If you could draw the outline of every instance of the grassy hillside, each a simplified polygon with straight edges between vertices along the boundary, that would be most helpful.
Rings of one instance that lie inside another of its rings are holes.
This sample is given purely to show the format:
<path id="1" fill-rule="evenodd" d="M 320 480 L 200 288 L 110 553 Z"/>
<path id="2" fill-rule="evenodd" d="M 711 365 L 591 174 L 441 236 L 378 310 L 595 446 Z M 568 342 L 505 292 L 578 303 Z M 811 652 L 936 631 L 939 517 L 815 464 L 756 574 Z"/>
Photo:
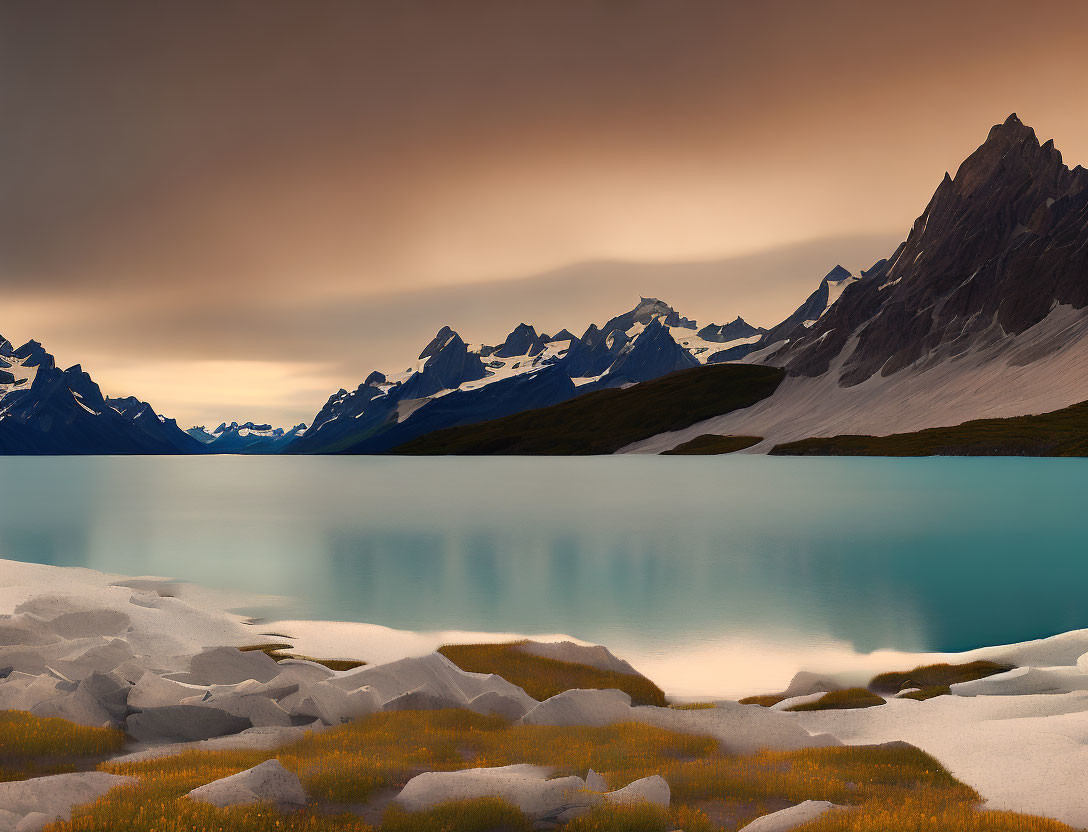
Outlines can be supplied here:
<path id="1" fill-rule="evenodd" d="M 1078 457 L 1088 456 L 1088 401 L 1045 414 L 999 419 L 974 420 L 957 425 L 879 437 L 860 435 L 846 435 L 824 438 L 813 438 L 776 445 L 770 454 L 784 455 L 921 456 L 946 455 L 979 456 L 1023 456 Z"/>
<path id="2" fill-rule="evenodd" d="M 719 455 L 732 453 L 755 445 L 762 441 L 762 437 L 729 435 L 703 434 L 668 451 L 663 452 L 663 455 Z"/>
<path id="3" fill-rule="evenodd" d="M 752 405 L 772 394 L 785 375 L 779 368 L 749 365 L 722 364 L 688 369 L 627 388 L 596 391 L 556 405 L 485 422 L 437 431 L 395 448 L 391 453 L 421 455 L 577 455 L 610 454 L 629 444 L 664 432 L 678 430 L 712 417 Z"/>

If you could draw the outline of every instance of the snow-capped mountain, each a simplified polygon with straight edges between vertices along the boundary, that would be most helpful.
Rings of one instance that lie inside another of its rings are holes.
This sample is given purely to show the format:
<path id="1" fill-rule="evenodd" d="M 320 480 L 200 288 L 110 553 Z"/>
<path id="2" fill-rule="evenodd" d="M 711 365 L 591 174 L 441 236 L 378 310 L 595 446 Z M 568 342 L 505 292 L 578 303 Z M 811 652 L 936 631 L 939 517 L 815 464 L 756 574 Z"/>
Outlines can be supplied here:
<path id="1" fill-rule="evenodd" d="M 174 420 L 159 416 L 149 404 L 134 397 L 106 398 L 91 377 L 77 364 L 65 370 L 57 368 L 53 357 L 36 341 L 30 341 L 15 350 L 7 339 L 0 339 L 0 454 L 173 454 L 202 452 L 202 446 L 179 428 Z"/>
<path id="2" fill-rule="evenodd" d="M 660 299 L 642 297 L 635 307 L 600 326 L 591 325 L 580 338 L 565 329 L 553 336 L 541 335 L 531 324 L 521 323 L 498 345 L 469 345 L 453 330 L 445 325 L 422 351 L 417 362 L 402 373 L 373 372 L 355 391 L 340 390 L 327 401 L 307 433 L 289 446 L 291 452 L 381 452 L 430 431 L 498 417 L 554 404 L 591 390 L 634 384 L 713 360 L 721 351 L 757 341 L 763 332 L 738 318 L 728 325 L 710 325 L 700 332 L 695 321 L 684 317 Z"/>
<path id="3" fill-rule="evenodd" d="M 1015 114 L 991 129 L 982 145 L 965 159 L 954 176 L 946 174 L 904 241 L 889 258 L 851 280 L 835 269 L 827 282 L 828 299 L 838 287 L 839 299 L 822 311 L 824 287 L 792 317 L 770 331 L 744 360 L 783 366 L 790 374 L 773 396 L 750 409 L 693 426 L 688 432 L 641 444 L 641 450 L 665 450 L 699 433 L 759 435 L 771 443 L 845 434 L 883 435 L 958 424 L 972 419 L 1016 416 L 1054 411 L 1088 399 L 1088 169 L 1066 166 L 1052 140 L 1044 143 Z"/>
<path id="4" fill-rule="evenodd" d="M 297 438 L 305 434 L 306 426 L 303 422 L 288 429 L 265 424 L 231 422 L 230 424 L 222 423 L 212 431 L 208 431 L 204 426 L 195 426 L 186 431 L 188 435 L 203 444 L 208 453 L 249 454 L 278 453 Z"/>

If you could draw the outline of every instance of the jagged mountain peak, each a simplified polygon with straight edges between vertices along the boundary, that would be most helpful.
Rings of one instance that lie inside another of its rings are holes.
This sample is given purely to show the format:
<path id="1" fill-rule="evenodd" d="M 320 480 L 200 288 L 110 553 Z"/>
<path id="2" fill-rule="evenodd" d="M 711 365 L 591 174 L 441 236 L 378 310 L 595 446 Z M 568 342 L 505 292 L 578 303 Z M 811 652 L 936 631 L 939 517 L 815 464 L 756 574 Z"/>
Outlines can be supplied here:
<path id="1" fill-rule="evenodd" d="M 540 337 L 533 326 L 525 323 L 521 323 L 515 327 L 494 354 L 500 358 L 506 358 L 523 355 L 537 355 L 545 349 L 545 342 Z"/>
<path id="2" fill-rule="evenodd" d="M 451 345 L 455 345 L 457 342 L 464 343 L 456 331 L 447 325 L 444 325 L 432 340 L 419 355 L 419 359 L 425 359 L 437 354 L 444 349 Z"/>

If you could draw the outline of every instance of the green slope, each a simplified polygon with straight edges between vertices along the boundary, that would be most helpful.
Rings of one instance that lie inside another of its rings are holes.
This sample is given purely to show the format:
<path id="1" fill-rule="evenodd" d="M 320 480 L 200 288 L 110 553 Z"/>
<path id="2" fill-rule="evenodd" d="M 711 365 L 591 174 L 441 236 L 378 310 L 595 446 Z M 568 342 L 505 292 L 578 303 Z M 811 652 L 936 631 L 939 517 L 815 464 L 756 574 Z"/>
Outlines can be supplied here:
<path id="1" fill-rule="evenodd" d="M 1043 414 L 1000 419 L 973 420 L 956 426 L 935 428 L 881 437 L 846 435 L 824 438 L 813 438 L 777 445 L 769 453 L 779 455 L 922 456 L 942 455 L 1083 457 L 1088 455 L 1088 401 L 1064 409 Z"/>
<path id="2" fill-rule="evenodd" d="M 753 405 L 772 394 L 786 374 L 778 368 L 752 365 L 723 364 L 687 369 L 627 388 L 595 391 L 556 405 L 485 422 L 433 432 L 394 449 L 390 453 L 420 455 L 587 455 L 612 453 L 629 444 L 664 432 L 678 430 L 714 416 Z"/>

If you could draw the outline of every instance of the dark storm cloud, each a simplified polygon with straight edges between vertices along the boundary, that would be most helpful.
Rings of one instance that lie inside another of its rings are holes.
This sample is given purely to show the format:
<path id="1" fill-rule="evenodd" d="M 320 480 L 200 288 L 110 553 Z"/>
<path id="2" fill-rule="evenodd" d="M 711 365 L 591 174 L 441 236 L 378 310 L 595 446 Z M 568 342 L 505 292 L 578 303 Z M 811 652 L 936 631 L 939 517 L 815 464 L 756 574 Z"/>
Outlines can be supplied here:
<path id="1" fill-rule="evenodd" d="M 451 0 L 424 2 L 71 2 L 0 4 L 0 287 L 7 301 L 0 332 L 39 337 L 71 361 L 97 359 L 98 376 L 114 390 L 140 380 L 132 360 L 262 361 L 325 366 L 322 385 L 357 366 L 397 364 L 414 356 L 419 338 L 460 312 L 466 337 L 495 337 L 521 318 L 573 327 L 617 311 L 639 293 L 659 293 L 700 319 L 738 313 L 765 323 L 784 310 L 786 287 L 800 291 L 835 262 L 864 266 L 876 247 L 858 239 L 895 240 L 921 210 L 941 175 L 981 141 L 989 125 L 1015 110 L 1078 162 L 1088 158 L 1088 119 L 1081 108 L 1088 65 L 1080 40 L 1088 22 L 1088 3 L 1054 3 L 1026 14 L 1021 3 L 786 3 Z M 841 254 L 825 252 L 763 281 L 758 292 L 734 269 L 717 280 L 660 278 L 669 270 L 583 269 L 556 294 L 538 290 L 548 283 L 514 278 L 588 261 L 715 261 L 792 248 L 805 240 L 842 240 Z M 202 372 L 161 392 L 164 411 L 208 421 L 229 401 L 201 391 Z M 262 419 L 287 415 L 270 403 Z"/>

